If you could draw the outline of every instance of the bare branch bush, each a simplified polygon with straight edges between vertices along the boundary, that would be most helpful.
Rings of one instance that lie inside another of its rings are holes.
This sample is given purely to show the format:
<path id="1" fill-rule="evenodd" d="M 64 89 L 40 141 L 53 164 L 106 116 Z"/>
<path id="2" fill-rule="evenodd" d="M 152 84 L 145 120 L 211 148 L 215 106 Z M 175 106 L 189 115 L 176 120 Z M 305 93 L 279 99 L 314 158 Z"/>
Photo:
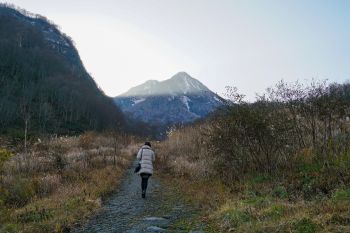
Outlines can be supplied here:
<path id="1" fill-rule="evenodd" d="M 302 151 L 309 150 L 327 163 L 327 158 L 348 152 L 349 146 L 348 116 L 350 105 L 348 95 L 349 85 L 332 84 L 328 85 L 324 82 L 313 82 L 307 86 L 298 83 L 290 84 L 280 81 L 275 87 L 267 89 L 265 94 L 257 97 L 256 103 L 241 103 L 230 107 L 229 113 L 214 120 L 214 131 L 211 138 L 212 150 L 217 158 L 216 165 L 221 177 L 229 181 L 236 179 L 242 174 L 258 172 L 269 174 L 296 166 L 295 161 Z M 235 92 L 230 95 L 237 96 L 236 89 L 227 89 Z"/>

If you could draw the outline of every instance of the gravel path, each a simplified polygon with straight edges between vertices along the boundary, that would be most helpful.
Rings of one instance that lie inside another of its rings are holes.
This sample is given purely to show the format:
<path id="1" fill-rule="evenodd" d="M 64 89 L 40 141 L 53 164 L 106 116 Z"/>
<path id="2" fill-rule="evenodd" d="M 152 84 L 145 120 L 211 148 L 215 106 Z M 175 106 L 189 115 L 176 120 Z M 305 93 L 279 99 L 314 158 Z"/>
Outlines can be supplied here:
<path id="1" fill-rule="evenodd" d="M 135 161 L 132 167 L 128 171 L 117 192 L 114 193 L 104 204 L 101 211 L 90 219 L 87 224 L 78 229 L 71 231 L 74 233 L 114 233 L 125 232 L 129 233 L 152 232 L 190 232 L 183 229 L 173 226 L 174 221 L 191 216 L 192 212 L 187 210 L 190 209 L 182 203 L 180 199 L 170 200 L 166 200 L 168 195 L 165 195 L 165 191 L 155 177 L 152 176 L 149 181 L 146 197 L 145 199 L 141 199 L 140 175 L 133 174 L 133 170 L 137 162 Z"/>

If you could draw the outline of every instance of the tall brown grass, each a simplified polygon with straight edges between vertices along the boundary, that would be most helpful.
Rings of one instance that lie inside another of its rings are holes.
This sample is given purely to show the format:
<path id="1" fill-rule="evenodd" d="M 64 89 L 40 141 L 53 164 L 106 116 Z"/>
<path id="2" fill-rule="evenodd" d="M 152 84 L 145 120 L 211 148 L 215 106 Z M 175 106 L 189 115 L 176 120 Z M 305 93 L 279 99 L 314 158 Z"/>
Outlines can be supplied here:
<path id="1" fill-rule="evenodd" d="M 115 148 L 116 138 L 110 134 L 99 134 L 91 132 L 75 137 L 56 137 L 42 139 L 32 145 L 28 153 L 13 153 L 2 162 L 0 185 L 0 232 L 64 232 L 81 221 L 100 207 L 104 198 L 113 191 L 120 180 L 124 171 L 129 165 L 137 149 L 133 138 L 125 135 L 123 140 L 118 140 L 119 146 L 117 151 Z"/>
<path id="2" fill-rule="evenodd" d="M 210 149 L 209 140 L 210 134 L 214 128 L 209 124 L 203 124 L 198 126 L 191 126 L 178 129 L 173 128 L 168 134 L 168 139 L 162 142 L 156 149 L 159 160 L 157 164 L 163 171 L 189 178 L 194 178 L 209 179 L 216 173 L 213 167 L 214 159 Z"/>

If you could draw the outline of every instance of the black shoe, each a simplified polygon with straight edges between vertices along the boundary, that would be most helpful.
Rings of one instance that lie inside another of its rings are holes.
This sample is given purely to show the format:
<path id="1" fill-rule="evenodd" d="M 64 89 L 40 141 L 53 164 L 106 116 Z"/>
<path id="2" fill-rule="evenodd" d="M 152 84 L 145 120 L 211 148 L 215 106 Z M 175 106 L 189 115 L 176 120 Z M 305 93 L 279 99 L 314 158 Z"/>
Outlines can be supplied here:
<path id="1" fill-rule="evenodd" d="M 142 191 L 142 198 L 145 198 L 145 191 Z"/>

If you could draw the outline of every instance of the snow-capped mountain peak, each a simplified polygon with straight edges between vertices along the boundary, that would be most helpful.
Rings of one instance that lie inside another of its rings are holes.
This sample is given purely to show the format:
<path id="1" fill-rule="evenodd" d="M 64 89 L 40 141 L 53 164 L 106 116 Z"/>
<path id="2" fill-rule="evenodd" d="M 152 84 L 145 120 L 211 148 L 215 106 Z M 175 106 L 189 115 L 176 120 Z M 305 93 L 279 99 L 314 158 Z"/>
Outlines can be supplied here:
<path id="1" fill-rule="evenodd" d="M 139 96 L 154 96 L 171 95 L 192 94 L 211 91 L 199 81 L 193 78 L 185 72 L 179 72 L 173 76 L 169 79 L 162 81 L 153 80 L 149 80 L 142 84 L 137 86 L 130 89 L 125 93 L 119 96 L 125 97 L 132 96 L 134 97 Z"/>
<path id="2" fill-rule="evenodd" d="M 176 92 L 185 94 L 189 93 L 190 94 L 207 91 L 211 91 L 208 88 L 199 81 L 198 80 L 193 78 L 185 72 L 180 72 L 176 74 L 170 79 L 166 81 L 172 86 L 175 91 Z"/>
<path id="3" fill-rule="evenodd" d="M 199 81 L 193 78 L 185 72 L 179 72 L 170 78 L 164 81 L 149 80 L 142 84 L 132 88 L 127 92 L 122 95 L 115 98 L 115 103 L 126 113 L 131 115 L 135 118 L 154 125 L 161 126 L 161 127 L 181 123 L 187 123 L 206 116 L 208 114 L 224 104 L 223 99 L 219 96 L 211 91 Z"/>

